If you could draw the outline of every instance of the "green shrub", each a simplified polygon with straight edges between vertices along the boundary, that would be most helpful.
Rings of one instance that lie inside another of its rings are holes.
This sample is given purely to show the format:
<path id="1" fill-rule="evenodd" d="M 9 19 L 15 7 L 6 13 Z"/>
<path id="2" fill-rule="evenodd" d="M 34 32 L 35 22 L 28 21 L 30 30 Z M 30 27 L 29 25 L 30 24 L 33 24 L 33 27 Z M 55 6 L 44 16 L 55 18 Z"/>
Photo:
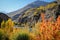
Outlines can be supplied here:
<path id="1" fill-rule="evenodd" d="M 4 35 L 1 29 L 0 32 L 0 40 L 3 40 L 4 39 Z"/>
<path id="2" fill-rule="evenodd" d="M 9 39 L 8 35 L 7 38 L 5 35 L 5 40 L 9 40 Z"/>
<path id="3" fill-rule="evenodd" d="M 7 36 L 6 35 L 2 29 L 0 29 L 0 40 L 9 40 L 9 37 Z"/>
<path id="4" fill-rule="evenodd" d="M 30 40 L 29 35 L 27 34 L 19 34 L 16 39 L 17 40 Z"/>

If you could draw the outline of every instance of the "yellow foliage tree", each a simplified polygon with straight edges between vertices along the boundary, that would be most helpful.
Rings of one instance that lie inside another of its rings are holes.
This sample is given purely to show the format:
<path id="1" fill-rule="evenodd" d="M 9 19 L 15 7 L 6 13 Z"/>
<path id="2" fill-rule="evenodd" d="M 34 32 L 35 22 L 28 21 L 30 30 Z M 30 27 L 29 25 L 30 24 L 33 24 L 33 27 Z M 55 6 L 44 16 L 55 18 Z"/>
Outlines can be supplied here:
<path id="1" fill-rule="evenodd" d="M 1 28 L 4 28 L 5 26 L 5 21 L 2 21 L 1 26 Z"/>
<path id="2" fill-rule="evenodd" d="M 6 20 L 8 21 L 3 21 L 1 24 L 1 29 L 5 30 L 4 31 L 4 34 L 9 35 L 13 32 L 14 22 L 10 19 Z"/>
<path id="3" fill-rule="evenodd" d="M 6 24 L 6 27 L 13 27 L 14 26 L 14 22 L 10 19 L 6 22 L 5 26 Z"/>

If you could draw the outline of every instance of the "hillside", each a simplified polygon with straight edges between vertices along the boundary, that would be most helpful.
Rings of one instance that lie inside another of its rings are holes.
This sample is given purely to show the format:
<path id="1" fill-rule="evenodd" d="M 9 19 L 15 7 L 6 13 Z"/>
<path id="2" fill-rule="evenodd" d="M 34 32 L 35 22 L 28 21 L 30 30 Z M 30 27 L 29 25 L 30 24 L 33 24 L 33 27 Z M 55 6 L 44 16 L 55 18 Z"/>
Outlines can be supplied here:
<path id="1" fill-rule="evenodd" d="M 8 13 L 7 15 L 13 19 L 17 19 L 18 18 L 20 14 L 25 14 L 23 13 L 31 8 L 36 8 L 42 6 L 44 6 L 48 4 L 48 2 L 40 1 L 36 1 L 34 2 L 33 2 L 29 4 L 24 7 L 13 12 Z"/>
<path id="2" fill-rule="evenodd" d="M 44 13 L 45 17 L 46 20 L 52 17 L 53 17 L 54 20 L 51 21 L 55 21 L 55 20 L 58 16 L 60 14 L 57 14 L 58 6 L 57 2 L 56 1 L 49 3 L 48 3 L 41 1 L 36 1 L 32 3 L 21 9 L 14 12 L 8 14 L 8 17 L 9 15 L 12 19 L 14 21 L 18 23 L 18 25 L 23 26 L 27 24 L 30 26 L 32 26 L 39 21 L 41 21 L 41 14 Z M 40 3 L 41 3 L 41 4 L 40 5 Z"/>
<path id="3" fill-rule="evenodd" d="M 37 8 L 32 8 L 27 11 L 22 15 L 18 17 L 19 18 L 15 20 L 17 21 L 21 24 L 26 24 L 26 23 L 30 26 L 32 26 L 39 21 L 41 21 L 41 13 L 44 13 L 45 17 L 45 19 L 48 19 L 52 17 L 54 18 L 54 22 L 55 20 L 57 15 L 56 14 L 56 9 L 57 11 L 56 7 L 57 9 L 57 4 L 55 3 L 51 3 L 45 6 L 41 6 Z M 53 5 L 53 6 L 52 7 L 52 5 Z"/>

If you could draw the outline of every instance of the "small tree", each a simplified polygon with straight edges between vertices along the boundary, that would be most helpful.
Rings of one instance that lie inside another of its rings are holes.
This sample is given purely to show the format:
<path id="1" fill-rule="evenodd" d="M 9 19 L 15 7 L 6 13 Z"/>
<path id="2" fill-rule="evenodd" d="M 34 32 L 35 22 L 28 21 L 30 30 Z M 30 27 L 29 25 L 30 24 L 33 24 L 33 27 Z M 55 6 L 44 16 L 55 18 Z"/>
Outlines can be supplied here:
<path id="1" fill-rule="evenodd" d="M 4 28 L 5 26 L 5 21 L 2 21 L 1 26 L 1 28 Z"/>
<path id="2" fill-rule="evenodd" d="M 14 26 L 14 22 L 10 19 L 8 19 L 8 22 L 7 20 L 5 26 L 9 28 Z"/>

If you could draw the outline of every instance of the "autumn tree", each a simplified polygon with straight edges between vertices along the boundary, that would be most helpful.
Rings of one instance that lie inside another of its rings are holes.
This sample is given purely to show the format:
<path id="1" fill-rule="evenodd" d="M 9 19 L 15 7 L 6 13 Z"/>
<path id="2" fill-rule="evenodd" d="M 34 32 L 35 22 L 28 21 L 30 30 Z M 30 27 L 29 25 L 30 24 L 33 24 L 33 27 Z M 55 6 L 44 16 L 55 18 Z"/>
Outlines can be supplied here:
<path id="1" fill-rule="evenodd" d="M 1 28 L 5 28 L 5 21 L 2 21 L 1 26 Z"/>

